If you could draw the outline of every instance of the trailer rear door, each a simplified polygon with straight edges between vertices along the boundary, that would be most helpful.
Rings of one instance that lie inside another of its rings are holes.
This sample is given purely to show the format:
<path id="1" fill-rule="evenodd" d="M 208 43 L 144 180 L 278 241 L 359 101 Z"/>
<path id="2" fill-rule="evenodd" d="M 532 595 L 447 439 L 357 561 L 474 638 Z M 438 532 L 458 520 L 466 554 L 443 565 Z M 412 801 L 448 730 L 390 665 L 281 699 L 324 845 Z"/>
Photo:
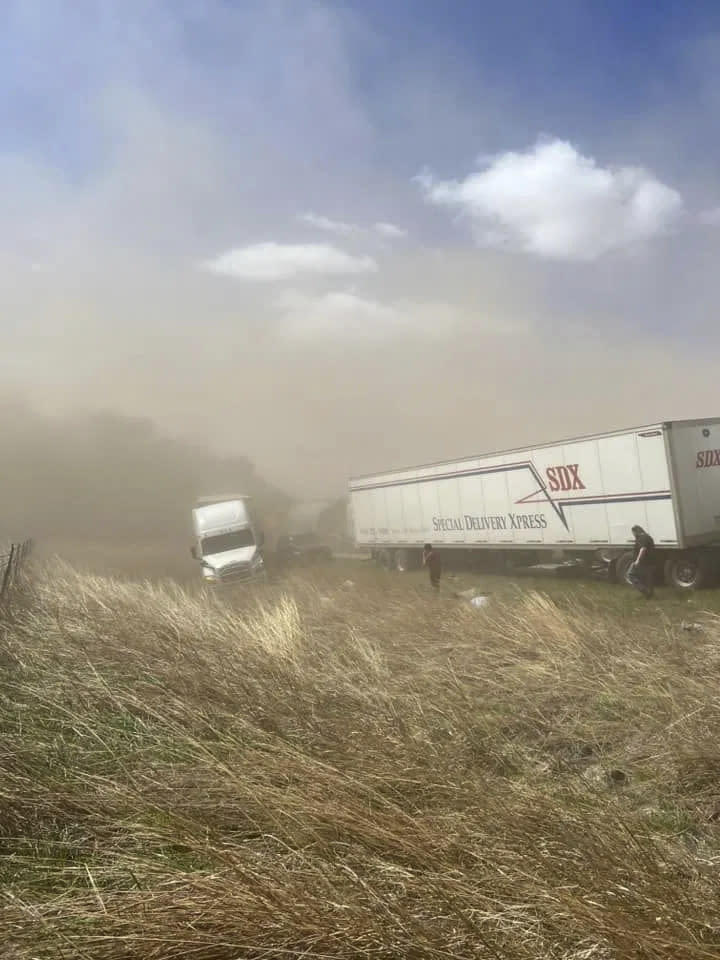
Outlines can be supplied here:
<path id="1" fill-rule="evenodd" d="M 668 442 L 673 470 L 677 512 L 679 519 L 681 542 L 682 546 L 691 546 L 720 540 L 720 419 L 672 422 L 668 429 Z"/>

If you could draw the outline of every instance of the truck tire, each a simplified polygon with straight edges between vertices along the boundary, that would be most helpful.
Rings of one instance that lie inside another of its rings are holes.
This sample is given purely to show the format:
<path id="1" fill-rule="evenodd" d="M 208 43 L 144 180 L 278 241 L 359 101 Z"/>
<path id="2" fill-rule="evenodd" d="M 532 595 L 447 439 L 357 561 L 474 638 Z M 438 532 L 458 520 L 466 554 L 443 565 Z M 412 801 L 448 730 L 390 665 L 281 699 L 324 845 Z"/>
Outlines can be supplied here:
<path id="1" fill-rule="evenodd" d="M 629 586 L 627 579 L 627 575 L 634 560 L 634 555 L 633 551 L 626 551 L 617 558 L 614 571 L 615 581 L 621 585 L 625 586 Z"/>
<path id="2" fill-rule="evenodd" d="M 713 566 L 712 559 L 706 554 L 700 551 L 687 550 L 671 554 L 665 562 L 665 576 L 667 584 L 682 591 L 698 589 L 708 585 L 713 572 Z"/>
<path id="3" fill-rule="evenodd" d="M 392 561 L 393 559 L 391 551 L 386 549 L 382 549 L 377 552 L 376 559 L 377 564 L 381 569 L 390 570 L 392 567 Z"/>
<path id="4" fill-rule="evenodd" d="M 399 573 L 406 573 L 420 568 L 420 564 L 419 555 L 417 550 L 400 549 L 395 552 L 394 559 L 394 568 Z"/>

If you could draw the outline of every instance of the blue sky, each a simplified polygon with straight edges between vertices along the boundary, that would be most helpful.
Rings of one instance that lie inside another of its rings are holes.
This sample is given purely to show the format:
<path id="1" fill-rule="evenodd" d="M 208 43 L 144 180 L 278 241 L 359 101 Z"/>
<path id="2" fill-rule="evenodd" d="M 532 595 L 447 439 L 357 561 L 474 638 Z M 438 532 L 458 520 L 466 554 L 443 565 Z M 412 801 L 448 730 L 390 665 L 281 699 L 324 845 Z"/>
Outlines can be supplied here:
<path id="1" fill-rule="evenodd" d="M 624 423 L 628 398 L 607 389 L 607 369 L 627 384 L 640 419 L 712 412 L 710 348 L 718 345 L 713 306 L 720 292 L 715 266 L 720 235 L 720 8 L 710 2 L 621 4 L 564 0 L 442 3 L 309 0 L 76 0 L 8 0 L 0 17 L 0 262 L 7 349 L 2 377 L 51 410 L 91 406 L 150 414 L 168 428 L 254 457 L 277 480 L 302 481 L 311 493 L 330 493 L 348 472 L 466 452 L 473 409 L 487 411 L 470 450 Z M 261 419 L 238 431 L 234 417 L 215 412 L 241 407 L 269 390 L 273 400 Z M 640 353 L 647 368 L 643 384 L 633 386 Z M 429 380 L 443 385 L 431 400 L 423 385 Z M 312 451 L 298 468 L 297 450 Z M 308 445 L 307 424 L 320 438 Z"/>
<path id="2" fill-rule="evenodd" d="M 329 6 L 337 25 L 347 24 L 344 73 L 350 89 L 380 129 L 398 124 L 394 97 L 388 98 L 388 84 L 402 86 L 411 76 L 427 84 L 439 71 L 464 99 L 490 91 L 532 130 L 561 125 L 568 135 L 584 135 L 588 140 L 622 127 L 623 119 L 700 97 L 703 78 L 696 70 L 695 51 L 706 35 L 720 28 L 720 12 L 712 3 L 672 4 L 667 0 L 652 4 L 591 3 L 554 0 L 540 5 L 526 0 L 504 2 L 431 4 L 408 0 L 385 4 L 372 2 Z M 92 97 L 107 83 L 134 83 L 151 93 L 155 100 L 225 126 L 229 137 L 241 111 L 235 98 L 237 82 L 248 83 L 269 107 L 289 105 L 281 70 L 286 56 L 298 61 L 297 47 L 311 34 L 322 43 L 321 30 L 297 26 L 303 4 L 265 3 L 277 12 L 254 18 L 259 3 L 128 2 L 63 4 L 57 0 L 40 0 L 32 5 L 11 4 L 0 39 L 3 142 L 48 159 L 69 177 L 92 172 L 103 160 L 103 138 L 90 117 Z M 402 164 L 401 147 L 390 131 L 383 159 Z M 281 40 L 274 56 L 266 51 L 278 26 Z M 716 133 L 719 120 L 708 112 L 705 133 Z M 252 63 L 253 73 L 249 79 L 246 62 Z"/>
<path id="3" fill-rule="evenodd" d="M 431 4 L 408 0 L 387 4 L 371 0 L 364 8 L 375 23 L 401 45 L 405 36 L 419 52 L 439 43 L 451 54 L 467 63 L 477 79 L 494 84 L 523 100 L 530 95 L 537 109 L 546 110 L 553 102 L 569 105 L 574 101 L 593 101 L 602 109 L 622 103 L 625 109 L 637 108 L 657 94 L 658 73 L 670 72 L 675 82 L 684 80 L 678 62 L 683 42 L 696 36 L 698 29 L 719 21 L 716 5 L 709 3 L 682 5 L 666 0 L 657 3 L 589 2 L 574 0 L 549 0 L 540 4 L 525 0 L 480 3 L 462 0 L 447 4 Z"/>
<path id="4" fill-rule="evenodd" d="M 348 85 L 380 127 L 397 119 L 387 98 L 387 80 L 442 70 L 448 82 L 494 93 L 532 129 L 562 126 L 567 136 L 577 133 L 589 140 L 623 126 L 623 119 L 701 99 L 704 75 L 697 67 L 704 39 L 720 32 L 720 7 L 708 0 L 684 4 L 663 0 L 654 3 L 588 2 L 584 0 L 497 0 L 430 3 L 417 0 L 369 1 L 327 5 L 337 23 L 345 22 L 352 37 L 346 44 Z M 92 172 L 103 162 L 102 137 L 90 117 L 92 97 L 107 83 L 135 82 L 160 101 L 230 126 L 239 113 L 231 82 L 248 79 L 242 60 L 251 59 L 255 73 L 251 82 L 270 104 L 285 91 L 277 73 L 282 55 L 307 33 L 295 27 L 304 3 L 176 2 L 81 2 L 71 5 L 55 0 L 23 5 L 16 0 L 6 6 L 0 48 L 2 138 L 7 147 L 31 151 L 71 177 Z M 278 25 L 288 46 L 268 55 L 267 44 Z M 717 135 L 720 118 L 708 111 L 701 137 Z M 387 160 L 396 161 L 391 135 Z M 263 6 L 276 12 L 253 17 Z"/>

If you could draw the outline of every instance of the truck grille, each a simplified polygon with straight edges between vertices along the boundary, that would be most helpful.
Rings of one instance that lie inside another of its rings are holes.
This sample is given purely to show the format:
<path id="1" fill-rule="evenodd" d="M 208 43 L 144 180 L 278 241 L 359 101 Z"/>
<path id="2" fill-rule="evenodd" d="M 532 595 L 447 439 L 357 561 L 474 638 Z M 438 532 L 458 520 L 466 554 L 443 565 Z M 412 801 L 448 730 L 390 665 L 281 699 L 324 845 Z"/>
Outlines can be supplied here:
<path id="1" fill-rule="evenodd" d="M 246 581 L 252 579 L 252 570 L 248 563 L 234 565 L 223 569 L 220 575 L 220 579 L 222 583 Z"/>

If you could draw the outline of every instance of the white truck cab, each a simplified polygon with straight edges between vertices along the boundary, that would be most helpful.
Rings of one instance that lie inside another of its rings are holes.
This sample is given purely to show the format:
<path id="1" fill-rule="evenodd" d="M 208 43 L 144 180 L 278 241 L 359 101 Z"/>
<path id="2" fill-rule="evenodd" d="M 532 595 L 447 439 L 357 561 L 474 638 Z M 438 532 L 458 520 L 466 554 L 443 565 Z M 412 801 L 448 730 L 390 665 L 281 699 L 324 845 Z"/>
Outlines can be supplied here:
<path id="1" fill-rule="evenodd" d="M 195 541 L 191 549 L 191 554 L 200 564 L 203 578 L 206 582 L 217 585 L 230 583 L 253 582 L 267 578 L 262 551 L 265 536 L 254 521 L 250 507 L 250 498 L 243 495 L 200 496 L 192 512 Z"/>

